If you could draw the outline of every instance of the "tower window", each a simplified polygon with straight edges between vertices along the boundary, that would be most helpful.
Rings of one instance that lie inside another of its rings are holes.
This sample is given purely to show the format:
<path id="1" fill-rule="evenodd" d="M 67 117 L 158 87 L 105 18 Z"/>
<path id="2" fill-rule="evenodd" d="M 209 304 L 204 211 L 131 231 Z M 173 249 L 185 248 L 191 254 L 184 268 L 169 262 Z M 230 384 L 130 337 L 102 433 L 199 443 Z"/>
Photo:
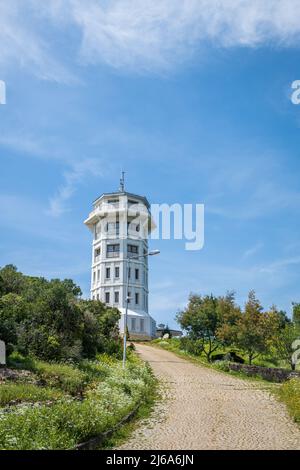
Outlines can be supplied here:
<path id="1" fill-rule="evenodd" d="M 138 305 L 139 303 L 139 293 L 135 293 L 135 304 Z"/>
<path id="2" fill-rule="evenodd" d="M 97 281 L 96 280 L 96 273 L 94 270 L 93 275 L 93 282 Z"/>
<path id="3" fill-rule="evenodd" d="M 120 276 L 120 271 L 119 267 L 115 267 L 115 278 L 119 278 Z"/>
<path id="4" fill-rule="evenodd" d="M 115 292 L 114 293 L 114 302 L 118 304 L 119 302 L 119 292 L 117 291 Z"/>
<path id="5" fill-rule="evenodd" d="M 127 248 L 128 253 L 134 254 L 138 254 L 138 246 L 136 245 L 129 244 Z"/>
<path id="6" fill-rule="evenodd" d="M 129 290 L 127 296 L 128 300 L 128 304 L 132 303 L 131 302 L 131 293 Z"/>
<path id="7" fill-rule="evenodd" d="M 100 278 L 100 269 L 98 269 L 97 272 L 97 279 L 99 282 Z"/>
<path id="8" fill-rule="evenodd" d="M 97 260 L 101 253 L 101 249 L 100 248 L 96 248 L 98 249 L 95 249 L 94 253 L 95 259 L 96 260 Z"/>
<path id="9" fill-rule="evenodd" d="M 135 331 L 136 329 L 136 320 L 137 319 L 133 318 L 131 320 L 131 327 L 132 331 Z"/>
<path id="10" fill-rule="evenodd" d="M 139 278 L 139 269 L 135 269 L 135 279 L 138 280 Z"/>
<path id="11" fill-rule="evenodd" d="M 108 222 L 106 226 L 106 230 L 108 233 L 119 234 L 119 223 L 118 221 L 116 222 Z"/>
<path id="12" fill-rule="evenodd" d="M 140 331 L 143 332 L 144 332 L 144 319 L 140 319 Z"/>
<path id="13" fill-rule="evenodd" d="M 110 293 L 109 292 L 105 292 L 105 301 L 108 305 L 110 302 Z"/>
<path id="14" fill-rule="evenodd" d="M 110 267 L 107 267 L 106 270 L 106 279 L 110 279 Z"/>
<path id="15" fill-rule="evenodd" d="M 111 258 L 112 257 L 118 257 L 120 252 L 120 245 L 118 244 L 110 244 L 108 245 L 107 246 L 107 257 Z"/>

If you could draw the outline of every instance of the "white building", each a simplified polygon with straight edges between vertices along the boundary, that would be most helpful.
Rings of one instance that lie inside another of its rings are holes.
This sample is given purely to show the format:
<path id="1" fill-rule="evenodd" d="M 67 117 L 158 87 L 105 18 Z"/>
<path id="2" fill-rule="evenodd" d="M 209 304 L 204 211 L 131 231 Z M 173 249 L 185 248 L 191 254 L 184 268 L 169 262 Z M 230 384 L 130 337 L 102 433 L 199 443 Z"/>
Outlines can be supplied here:
<path id="1" fill-rule="evenodd" d="M 156 336 L 156 323 L 148 312 L 148 257 L 144 256 L 148 251 L 148 234 L 154 227 L 150 212 L 150 205 L 145 197 L 129 193 L 124 190 L 124 180 L 122 177 L 119 192 L 102 194 L 93 204 L 93 210 L 84 222 L 93 234 L 92 272 L 91 285 L 91 299 L 100 300 L 110 306 L 118 308 L 121 312 L 120 327 L 121 335 L 124 331 L 124 322 L 126 303 L 126 281 L 128 273 L 128 328 L 131 339 L 148 339 Z"/>

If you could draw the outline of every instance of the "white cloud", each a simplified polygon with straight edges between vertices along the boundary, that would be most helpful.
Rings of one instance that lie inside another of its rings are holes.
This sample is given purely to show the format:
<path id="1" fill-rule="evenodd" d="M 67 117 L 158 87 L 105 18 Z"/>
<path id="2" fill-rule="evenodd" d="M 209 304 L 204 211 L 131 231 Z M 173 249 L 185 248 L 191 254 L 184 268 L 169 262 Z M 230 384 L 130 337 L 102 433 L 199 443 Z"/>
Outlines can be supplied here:
<path id="1" fill-rule="evenodd" d="M 245 251 L 243 255 L 243 258 L 246 259 L 255 255 L 263 246 L 263 244 L 259 242 Z"/>
<path id="2" fill-rule="evenodd" d="M 300 0 L 116 0 L 49 0 L 45 3 L 38 0 L 11 0 L 7 2 L 2 0 L 0 4 L 0 27 L 1 59 L 2 63 L 8 59 L 16 59 L 20 64 L 29 65 L 43 78 L 58 80 L 69 80 L 68 73 L 49 52 L 51 49 L 41 27 L 41 21 L 48 21 L 65 33 L 68 27 L 76 27 L 81 32 L 82 40 L 79 46 L 82 63 L 105 63 L 117 68 L 127 68 L 137 71 L 164 71 L 186 60 L 210 43 L 218 47 L 231 47 L 240 46 L 255 47 L 267 44 L 276 44 L 282 46 L 295 46 L 299 45 L 300 27 L 298 16 Z"/>
<path id="3" fill-rule="evenodd" d="M 64 174 L 64 181 L 63 185 L 59 188 L 56 194 L 50 199 L 49 204 L 48 214 L 54 217 L 58 217 L 64 213 L 69 210 L 66 203 L 73 195 L 77 189 L 77 186 L 84 181 L 86 177 L 97 176 L 103 176 L 102 172 L 99 167 L 100 161 L 96 159 L 86 159 L 80 162 L 76 162 L 71 169 Z"/>
<path id="4" fill-rule="evenodd" d="M 65 83 L 76 82 L 75 78 L 55 56 L 55 52 L 52 52 L 49 44 L 39 31 L 39 23 L 31 12 L 30 3 L 18 0 L 9 0 L 11 1 L 0 0 L 0 67 L 3 69 L 12 65 L 17 65 L 21 68 L 25 68 L 40 79 Z"/>

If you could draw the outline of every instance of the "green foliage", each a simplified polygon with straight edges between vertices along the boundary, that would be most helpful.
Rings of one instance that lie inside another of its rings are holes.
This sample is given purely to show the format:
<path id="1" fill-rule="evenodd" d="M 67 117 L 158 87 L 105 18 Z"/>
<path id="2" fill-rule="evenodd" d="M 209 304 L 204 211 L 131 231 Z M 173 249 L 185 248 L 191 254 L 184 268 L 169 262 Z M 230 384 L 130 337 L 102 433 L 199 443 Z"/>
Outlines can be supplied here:
<path id="1" fill-rule="evenodd" d="M 79 361 L 82 357 L 93 358 L 99 353 L 107 351 L 112 354 L 120 355 L 121 347 L 118 337 L 118 329 L 117 324 L 121 313 L 116 309 L 106 307 L 102 302 L 81 300 L 81 290 L 72 280 L 68 279 L 62 281 L 57 279 L 49 281 L 43 278 L 24 276 L 12 264 L 0 269 L 0 338 L 6 342 L 8 353 L 16 351 L 48 361 Z"/>
<path id="2" fill-rule="evenodd" d="M 194 340 L 188 337 L 181 337 L 180 340 L 180 348 L 183 350 L 196 356 L 200 356 L 203 352 L 203 341 L 201 340 Z"/>
<path id="3" fill-rule="evenodd" d="M 27 405 L 20 407 L 11 407 L 10 413 L 0 413 L 0 449 L 26 450 L 31 449 L 70 449 L 80 442 L 83 442 L 94 436 L 111 428 L 140 403 L 151 391 L 154 387 L 155 381 L 149 368 L 135 359 L 130 359 L 124 372 L 121 363 L 104 355 L 99 357 L 100 362 L 86 360 L 81 363 L 81 367 L 90 379 L 90 384 L 85 392 L 83 401 L 65 398 L 56 402 L 51 406 L 41 406 L 34 407 Z"/>
<path id="4" fill-rule="evenodd" d="M 294 342 L 298 339 L 300 339 L 300 331 L 299 327 L 292 323 L 288 323 L 284 328 L 280 328 L 274 336 L 273 341 L 273 345 L 277 354 L 278 358 L 282 359 L 287 362 L 290 366 L 292 370 L 295 370 L 296 365 L 293 356 L 295 352 Z"/>
<path id="5" fill-rule="evenodd" d="M 176 317 L 177 321 L 188 334 L 180 340 L 180 348 L 189 354 L 196 356 L 205 355 L 209 362 L 213 352 L 220 348 L 220 353 L 232 348 L 239 351 L 239 353 L 247 357 L 249 364 L 259 361 L 260 365 L 275 366 L 288 364 L 290 368 L 295 369 L 295 364 L 292 358 L 295 349 L 293 344 L 296 339 L 300 339 L 300 326 L 297 319 L 300 315 L 300 304 L 293 304 L 294 314 L 292 322 L 287 316 L 285 312 L 279 310 L 273 305 L 269 311 L 264 311 L 254 291 L 250 291 L 244 310 L 236 305 L 234 293 L 230 292 L 223 297 L 191 295 L 188 305 L 184 311 L 178 313 Z"/>
<path id="6" fill-rule="evenodd" d="M 293 303 L 293 320 L 294 324 L 300 328 L 300 303 Z"/>
<path id="7" fill-rule="evenodd" d="M 47 363 L 47 362 L 28 357 L 24 357 L 18 353 L 13 353 L 8 359 L 8 365 L 15 368 L 29 370 L 35 373 L 42 384 L 46 386 L 58 388 L 73 395 L 82 393 L 87 382 L 88 378 L 84 371 L 79 369 L 73 365 L 60 363 Z"/>
<path id="8" fill-rule="evenodd" d="M 283 402 L 284 401 L 291 415 L 296 422 L 300 423 L 300 379 L 296 378 L 290 380 L 286 382 L 281 386 L 279 390 L 279 395 Z"/>
<path id="9" fill-rule="evenodd" d="M 197 349 L 205 354 L 208 361 L 210 361 L 212 353 L 219 347 L 219 339 L 217 335 L 218 329 L 222 324 L 224 309 L 228 310 L 228 304 L 232 303 L 234 304 L 233 294 L 228 294 L 228 297 L 218 299 L 212 295 L 203 297 L 194 294 L 190 296 L 188 305 L 185 310 L 182 311 L 177 314 L 176 319 L 182 328 L 187 331 L 189 339 L 197 341 Z"/>
<path id="10" fill-rule="evenodd" d="M 54 363 L 50 364 L 42 361 L 35 361 L 34 366 L 34 371 L 39 377 L 44 385 L 59 388 L 64 391 L 73 395 L 75 395 L 83 392 L 87 379 L 87 377 L 85 373 L 74 366 L 65 364 L 56 364 Z"/>
<path id="11" fill-rule="evenodd" d="M 56 400 L 63 397 L 63 393 L 59 390 L 54 390 L 56 389 L 41 387 L 33 384 L 25 383 L 10 383 L 6 384 L 1 384 L 0 391 L 0 405 L 3 406 L 7 405 L 13 402 L 15 403 L 24 402 L 41 402 L 51 400 Z"/>

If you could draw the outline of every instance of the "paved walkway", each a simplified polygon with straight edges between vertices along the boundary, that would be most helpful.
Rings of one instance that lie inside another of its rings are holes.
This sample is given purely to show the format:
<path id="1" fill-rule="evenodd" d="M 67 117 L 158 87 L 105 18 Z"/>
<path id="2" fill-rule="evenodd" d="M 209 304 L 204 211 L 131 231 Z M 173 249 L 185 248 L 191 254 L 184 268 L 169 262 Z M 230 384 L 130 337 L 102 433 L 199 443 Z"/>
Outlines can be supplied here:
<path id="1" fill-rule="evenodd" d="M 155 374 L 165 384 L 164 389 L 165 399 L 159 401 L 150 417 L 142 422 L 129 439 L 120 449 L 180 450 L 199 449 L 300 449 L 300 429 L 288 416 L 284 406 L 277 401 L 261 384 L 241 379 L 204 367 L 199 366 L 180 358 L 167 351 L 146 345 L 137 345 L 137 351 L 145 361 L 149 362 Z"/>

